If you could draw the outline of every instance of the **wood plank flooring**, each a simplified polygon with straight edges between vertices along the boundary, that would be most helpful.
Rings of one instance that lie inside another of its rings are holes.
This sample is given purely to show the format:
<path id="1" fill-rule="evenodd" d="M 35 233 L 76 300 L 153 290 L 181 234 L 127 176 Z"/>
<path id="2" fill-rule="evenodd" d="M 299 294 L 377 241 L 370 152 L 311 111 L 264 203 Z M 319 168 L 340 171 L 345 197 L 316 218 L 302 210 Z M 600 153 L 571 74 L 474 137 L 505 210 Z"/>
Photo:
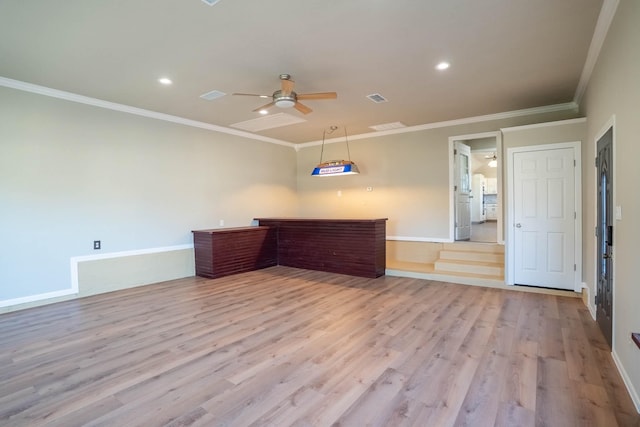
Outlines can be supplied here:
<path id="1" fill-rule="evenodd" d="M 216 279 L 188 278 L 0 315 L 0 426 L 550 426 L 639 426 L 640 421 L 614 365 L 603 337 L 579 299 L 394 277 L 368 279 L 282 267 L 273 268 Z"/>

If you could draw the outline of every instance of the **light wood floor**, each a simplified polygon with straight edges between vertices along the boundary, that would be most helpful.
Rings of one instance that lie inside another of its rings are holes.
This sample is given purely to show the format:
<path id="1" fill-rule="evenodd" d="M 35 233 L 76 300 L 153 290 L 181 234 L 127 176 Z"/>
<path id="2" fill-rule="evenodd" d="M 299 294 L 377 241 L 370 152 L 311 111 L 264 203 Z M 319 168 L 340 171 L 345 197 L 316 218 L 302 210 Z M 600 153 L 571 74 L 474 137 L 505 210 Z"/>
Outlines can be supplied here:
<path id="1" fill-rule="evenodd" d="M 247 426 L 363 426 L 368 425 L 391 426 L 638 426 L 640 422 L 612 361 L 604 339 L 579 299 L 392 277 L 366 279 L 280 267 L 215 280 L 188 278 L 0 315 L 0 425 L 5 426 Z"/>

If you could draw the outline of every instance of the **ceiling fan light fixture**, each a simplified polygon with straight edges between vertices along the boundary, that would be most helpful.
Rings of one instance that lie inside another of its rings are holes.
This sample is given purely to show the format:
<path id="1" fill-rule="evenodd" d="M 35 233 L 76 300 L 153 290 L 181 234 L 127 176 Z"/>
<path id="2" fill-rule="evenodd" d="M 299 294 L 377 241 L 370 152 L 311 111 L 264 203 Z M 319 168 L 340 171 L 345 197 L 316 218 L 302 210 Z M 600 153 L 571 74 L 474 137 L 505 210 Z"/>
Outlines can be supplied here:
<path id="1" fill-rule="evenodd" d="M 275 100 L 275 105 L 280 108 L 290 108 L 294 106 L 296 102 L 294 97 L 283 97 Z"/>

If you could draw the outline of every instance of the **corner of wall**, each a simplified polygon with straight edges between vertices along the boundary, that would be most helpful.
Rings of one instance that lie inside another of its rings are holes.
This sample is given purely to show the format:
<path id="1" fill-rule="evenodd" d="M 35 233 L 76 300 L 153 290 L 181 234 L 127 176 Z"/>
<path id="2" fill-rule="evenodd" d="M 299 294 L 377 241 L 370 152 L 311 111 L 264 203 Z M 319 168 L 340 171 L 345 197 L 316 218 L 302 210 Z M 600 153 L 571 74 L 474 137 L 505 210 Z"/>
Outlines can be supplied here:
<path id="1" fill-rule="evenodd" d="M 582 282 L 581 286 L 582 290 L 582 300 L 585 305 L 588 309 L 594 321 L 596 320 L 596 312 L 595 305 L 591 304 L 592 299 L 590 289 L 586 283 Z"/>

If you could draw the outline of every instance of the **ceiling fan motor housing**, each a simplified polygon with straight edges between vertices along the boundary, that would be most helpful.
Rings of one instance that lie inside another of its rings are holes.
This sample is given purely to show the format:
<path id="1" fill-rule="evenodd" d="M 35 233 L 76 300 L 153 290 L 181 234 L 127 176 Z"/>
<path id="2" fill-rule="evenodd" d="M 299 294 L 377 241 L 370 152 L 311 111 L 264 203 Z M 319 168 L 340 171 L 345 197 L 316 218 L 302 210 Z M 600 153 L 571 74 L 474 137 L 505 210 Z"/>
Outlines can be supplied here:
<path id="1" fill-rule="evenodd" d="M 290 108 L 294 106 L 297 101 L 297 97 L 295 92 L 291 92 L 291 93 L 287 95 L 283 95 L 281 90 L 273 92 L 273 100 L 276 106 L 280 108 Z"/>

